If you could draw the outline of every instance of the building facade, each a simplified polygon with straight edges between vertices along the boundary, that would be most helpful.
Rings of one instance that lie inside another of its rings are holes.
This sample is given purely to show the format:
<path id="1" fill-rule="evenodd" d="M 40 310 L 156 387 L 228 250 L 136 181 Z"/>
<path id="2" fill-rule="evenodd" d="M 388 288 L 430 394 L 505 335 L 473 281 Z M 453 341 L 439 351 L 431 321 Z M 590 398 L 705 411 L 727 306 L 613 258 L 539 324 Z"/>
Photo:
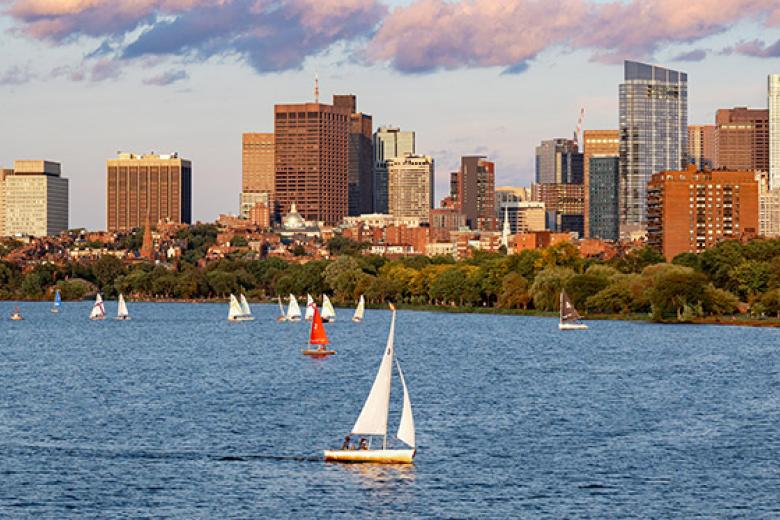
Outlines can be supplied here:
<path id="1" fill-rule="evenodd" d="M 192 207 L 192 166 L 190 161 L 180 158 L 177 153 L 168 155 L 120 153 L 116 158 L 107 161 L 107 231 L 126 231 L 142 227 L 148 216 L 153 224 L 162 220 L 174 223 L 191 223 Z"/>
<path id="2" fill-rule="evenodd" d="M 255 202 L 263 201 L 270 206 L 274 198 L 275 185 L 274 138 L 274 133 L 243 133 L 242 138 L 242 189 L 240 201 L 240 213 L 243 218 L 247 218 Z"/>
<path id="3" fill-rule="evenodd" d="M 497 231 L 497 221 L 495 199 L 495 164 L 483 156 L 462 156 L 461 161 L 461 166 L 458 172 L 451 174 L 450 191 L 456 208 L 466 216 L 468 226 L 473 229 L 485 231 Z"/>
<path id="4" fill-rule="evenodd" d="M 275 140 L 275 197 L 282 214 L 287 214 L 295 202 L 298 211 L 306 221 L 322 222 L 328 225 L 338 225 L 348 213 L 349 134 L 351 113 L 347 107 L 319 103 L 275 104 L 274 136 Z"/>
<path id="5" fill-rule="evenodd" d="M 697 169 L 701 170 L 712 169 L 716 167 L 717 160 L 716 125 L 692 125 L 688 127 L 688 157 L 690 162 L 696 165 Z"/>
<path id="6" fill-rule="evenodd" d="M 613 155 L 594 156 L 589 159 L 589 171 L 590 181 L 588 187 L 589 195 L 586 200 L 589 208 L 586 213 L 590 217 L 585 221 L 589 228 L 586 236 L 606 240 L 617 241 L 619 237 L 619 158 Z"/>
<path id="7" fill-rule="evenodd" d="M 374 213 L 388 213 L 388 174 L 386 161 L 404 156 L 408 154 L 416 155 L 415 133 L 411 131 L 402 131 L 398 128 L 382 127 L 375 132 L 373 138 L 374 172 L 373 186 L 374 196 Z"/>
<path id="8" fill-rule="evenodd" d="M 687 74 L 677 71 L 627 60 L 624 64 L 624 82 L 619 88 L 620 146 L 620 172 L 621 236 L 631 237 L 644 234 L 647 222 L 647 185 L 652 175 L 661 171 L 678 170 L 687 164 L 688 138 L 687 105 Z"/>
<path id="9" fill-rule="evenodd" d="M 334 100 L 334 106 L 340 106 L 350 111 L 348 187 L 348 215 L 354 216 L 373 212 L 374 202 L 373 146 L 372 137 L 373 127 L 372 116 L 357 112 L 357 100 L 355 95 L 335 95 Z"/>
<path id="10" fill-rule="evenodd" d="M 717 159 L 715 163 L 715 168 L 742 171 L 769 171 L 769 112 L 765 109 L 750 109 L 743 107 L 729 109 L 719 109 L 716 113 L 717 143 Z"/>
<path id="11" fill-rule="evenodd" d="M 584 184 L 533 184 L 532 189 L 532 200 L 544 203 L 546 212 L 546 230 L 558 232 L 575 232 L 581 238 L 584 233 Z"/>
<path id="12" fill-rule="evenodd" d="M 620 147 L 620 132 L 617 130 L 585 130 L 583 134 L 583 179 L 585 200 L 584 201 L 584 235 L 587 239 L 590 235 L 590 167 L 590 159 L 595 156 L 606 157 L 619 157 Z"/>
<path id="13" fill-rule="evenodd" d="M 770 152 L 769 181 L 771 189 L 780 188 L 780 74 L 773 74 L 768 76 L 768 101 L 769 123 Z"/>
<path id="14" fill-rule="evenodd" d="M 545 223 L 546 214 L 544 202 L 526 201 L 506 202 L 500 204 L 499 213 L 499 226 L 504 230 L 505 220 L 509 223 L 509 232 L 513 235 L 519 233 L 542 231 L 546 230 Z"/>
<path id="15" fill-rule="evenodd" d="M 27 235 L 37 237 L 57 234 L 68 229 L 69 192 L 68 179 L 61 177 L 61 167 L 59 163 L 39 160 L 15 160 L 13 171 L 4 169 L 2 183 L 3 235 Z"/>
<path id="16" fill-rule="evenodd" d="M 756 179 L 759 184 L 759 235 L 769 238 L 780 238 L 780 188 L 769 189 L 769 176 L 768 172 L 760 172 L 756 174 Z"/>
<path id="17" fill-rule="evenodd" d="M 535 175 L 536 183 L 545 184 L 582 184 L 584 172 L 583 167 L 583 157 L 578 148 L 578 144 L 572 140 L 559 138 L 550 140 L 542 141 L 535 151 Z"/>
<path id="18" fill-rule="evenodd" d="M 693 165 L 688 170 L 663 172 L 653 175 L 648 186 L 648 244 L 656 248 L 670 261 L 677 255 L 684 252 L 697 253 L 715 245 L 722 240 L 746 238 L 757 235 L 759 230 L 759 202 L 758 183 L 753 172 L 716 171 L 699 173 Z"/>
<path id="19" fill-rule="evenodd" d="M 386 161 L 388 173 L 388 196 L 389 214 L 396 218 L 419 218 L 421 223 L 428 223 L 430 219 L 430 214 L 434 201 L 434 160 L 429 156 L 406 155 L 402 158 L 390 159 Z"/>

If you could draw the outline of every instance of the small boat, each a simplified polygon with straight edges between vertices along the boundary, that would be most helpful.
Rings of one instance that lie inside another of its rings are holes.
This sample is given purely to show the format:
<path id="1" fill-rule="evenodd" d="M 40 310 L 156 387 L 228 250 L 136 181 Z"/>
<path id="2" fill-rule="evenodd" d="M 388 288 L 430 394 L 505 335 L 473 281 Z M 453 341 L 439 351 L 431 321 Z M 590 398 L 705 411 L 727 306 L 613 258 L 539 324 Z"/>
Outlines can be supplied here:
<path id="1" fill-rule="evenodd" d="M 321 314 L 323 322 L 330 323 L 335 322 L 336 315 L 335 314 L 335 310 L 330 300 L 326 294 L 323 294 L 323 309 Z"/>
<path id="2" fill-rule="evenodd" d="M 120 293 L 118 301 L 118 306 L 117 315 L 114 320 L 126 321 L 131 319 L 125 300 L 122 294 Z"/>
<path id="3" fill-rule="evenodd" d="M 315 304 L 314 300 L 310 294 L 307 294 L 307 301 L 305 313 L 305 321 L 311 321 L 313 317 Z"/>
<path id="4" fill-rule="evenodd" d="M 289 294 L 289 302 L 286 317 L 287 321 L 293 321 L 291 322 L 301 321 L 302 316 L 300 308 L 298 302 L 296 298 L 293 294 Z"/>
<path id="5" fill-rule="evenodd" d="M 243 321 L 244 312 L 237 298 L 232 294 L 230 294 L 229 310 L 227 320 L 233 322 L 238 322 Z"/>
<path id="6" fill-rule="evenodd" d="M 345 439 L 345 444 L 340 450 L 324 450 L 324 461 L 363 463 L 411 464 L 416 453 L 415 430 L 410 397 L 400 365 L 394 354 L 394 336 L 396 316 L 395 308 L 391 306 L 393 313 L 386 347 L 376 377 L 360 414 L 351 431 L 351 436 L 369 436 L 369 442 L 363 449 L 349 449 L 349 439 Z M 410 448 L 387 448 L 387 427 L 394 360 L 403 392 L 403 402 L 400 422 L 396 437 Z M 370 441 L 372 435 L 383 437 L 381 449 L 372 449 Z"/>
<path id="7" fill-rule="evenodd" d="M 278 296 L 278 303 L 280 312 L 280 316 L 278 316 L 276 321 L 279 322 L 283 322 L 287 321 L 287 319 L 281 299 L 281 296 Z"/>
<path id="8" fill-rule="evenodd" d="M 20 311 L 20 306 L 16 305 L 13 313 L 11 314 L 10 319 L 13 321 L 20 321 L 24 320 L 24 319 Z"/>
<path id="9" fill-rule="evenodd" d="M 90 320 L 95 321 L 103 320 L 106 314 L 104 304 L 101 296 L 98 292 L 96 299 L 89 317 Z"/>
<path id="10" fill-rule="evenodd" d="M 50 310 L 54 314 L 58 314 L 60 310 L 61 304 L 61 294 L 59 289 L 57 289 L 55 295 L 55 297 L 53 305 Z"/>
<path id="11" fill-rule="evenodd" d="M 560 294 L 560 315 L 559 330 L 587 330 L 588 326 L 585 324 L 580 322 L 581 317 L 564 289 Z"/>
<path id="12" fill-rule="evenodd" d="M 240 304 L 242 312 L 241 321 L 254 321 L 254 317 L 247 301 L 243 293 L 240 296 Z"/>
<path id="13" fill-rule="evenodd" d="M 330 350 L 326 347 L 329 343 L 323 324 L 322 318 L 315 304 L 313 307 L 313 315 L 309 343 L 310 346 L 317 345 L 317 348 L 310 348 L 302 350 L 304 355 L 316 358 L 322 358 L 336 354 L 336 350 Z"/>
<path id="14" fill-rule="evenodd" d="M 352 319 L 353 322 L 358 323 L 362 322 L 364 317 L 365 311 L 365 300 L 363 295 L 361 295 L 356 309 Z"/>

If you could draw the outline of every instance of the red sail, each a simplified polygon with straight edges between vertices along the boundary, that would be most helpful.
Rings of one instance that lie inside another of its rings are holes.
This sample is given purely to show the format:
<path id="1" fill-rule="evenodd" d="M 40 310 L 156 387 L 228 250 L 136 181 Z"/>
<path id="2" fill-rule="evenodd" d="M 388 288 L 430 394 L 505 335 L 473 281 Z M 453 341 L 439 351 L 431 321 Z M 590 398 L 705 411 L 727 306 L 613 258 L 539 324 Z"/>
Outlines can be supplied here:
<path id="1" fill-rule="evenodd" d="M 320 314 L 316 305 L 314 305 L 314 313 L 312 323 L 310 339 L 309 343 L 315 345 L 327 345 L 329 343 Z"/>

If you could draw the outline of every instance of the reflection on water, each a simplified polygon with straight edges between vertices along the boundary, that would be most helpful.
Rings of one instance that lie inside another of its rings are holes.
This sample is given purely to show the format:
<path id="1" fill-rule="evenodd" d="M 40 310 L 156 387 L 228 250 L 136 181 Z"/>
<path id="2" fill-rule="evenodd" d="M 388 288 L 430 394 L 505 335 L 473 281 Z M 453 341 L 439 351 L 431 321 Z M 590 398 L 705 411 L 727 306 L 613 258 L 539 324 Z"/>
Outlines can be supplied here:
<path id="1" fill-rule="evenodd" d="M 415 478 L 415 469 L 414 464 L 344 464 L 338 463 L 337 465 L 350 474 L 353 480 L 365 488 L 378 491 L 387 490 L 393 490 L 399 482 L 414 482 Z"/>

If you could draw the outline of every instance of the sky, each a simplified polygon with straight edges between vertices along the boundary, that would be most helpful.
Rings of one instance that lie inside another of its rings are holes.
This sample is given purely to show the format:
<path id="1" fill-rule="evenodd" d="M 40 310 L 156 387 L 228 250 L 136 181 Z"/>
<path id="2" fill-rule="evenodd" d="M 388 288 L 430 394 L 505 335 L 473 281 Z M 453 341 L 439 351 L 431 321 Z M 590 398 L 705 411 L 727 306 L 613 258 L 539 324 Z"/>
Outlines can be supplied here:
<path id="1" fill-rule="evenodd" d="M 360 110 L 373 116 L 375 126 L 392 125 L 416 132 L 418 152 L 436 159 L 436 201 L 447 195 L 449 172 L 457 168 L 461 154 L 485 154 L 496 162 L 497 185 L 529 185 L 533 178 L 534 147 L 543 139 L 572 136 L 581 108 L 585 108 L 585 129 L 618 128 L 618 92 L 624 58 L 666 66 L 689 73 L 689 124 L 713 123 L 716 109 L 737 106 L 766 107 L 766 76 L 780 71 L 780 3 L 775 0 L 29 0 L 0 0 L 0 167 L 10 167 L 17 159 L 45 159 L 60 162 L 70 185 L 70 227 L 105 228 L 105 162 L 119 151 L 175 153 L 193 161 L 193 217 L 208 222 L 222 213 L 237 213 L 241 180 L 241 133 L 272 131 L 274 103 L 313 101 L 314 76 L 319 73 L 321 100 L 328 101 L 333 94 L 356 93 Z"/>

